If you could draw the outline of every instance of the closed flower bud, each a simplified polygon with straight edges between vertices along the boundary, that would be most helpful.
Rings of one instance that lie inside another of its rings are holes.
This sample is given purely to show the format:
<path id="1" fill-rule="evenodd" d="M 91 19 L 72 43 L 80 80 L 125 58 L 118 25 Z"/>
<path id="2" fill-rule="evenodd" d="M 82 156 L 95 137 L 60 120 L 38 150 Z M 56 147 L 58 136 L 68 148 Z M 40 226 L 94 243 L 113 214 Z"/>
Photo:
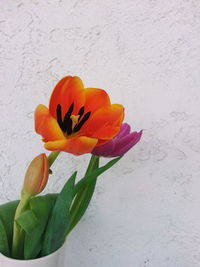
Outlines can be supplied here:
<path id="1" fill-rule="evenodd" d="M 93 149 L 92 154 L 97 156 L 110 157 L 116 157 L 124 155 L 127 152 L 135 145 L 139 142 L 142 135 L 142 130 L 139 132 L 135 132 L 135 131 L 131 133 L 131 128 L 129 124 L 125 123 L 123 123 L 120 128 L 120 130 L 117 135 L 117 136 L 112 139 L 106 143 L 102 145 L 97 146 Z"/>
<path id="2" fill-rule="evenodd" d="M 43 191 L 46 185 L 48 180 L 49 170 L 48 164 L 48 160 L 45 154 L 43 153 L 34 158 L 31 162 L 26 172 L 24 181 L 23 190 L 25 192 L 32 195 L 36 195 Z"/>

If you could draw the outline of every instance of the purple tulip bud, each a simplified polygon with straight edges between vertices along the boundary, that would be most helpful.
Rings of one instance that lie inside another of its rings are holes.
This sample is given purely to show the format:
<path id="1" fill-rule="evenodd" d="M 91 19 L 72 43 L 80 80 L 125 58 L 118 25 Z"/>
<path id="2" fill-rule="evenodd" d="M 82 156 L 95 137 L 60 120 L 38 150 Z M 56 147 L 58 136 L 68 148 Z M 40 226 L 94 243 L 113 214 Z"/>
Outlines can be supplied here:
<path id="1" fill-rule="evenodd" d="M 93 149 L 92 154 L 97 156 L 110 157 L 114 157 L 121 156 L 123 155 L 135 145 L 139 142 L 140 139 L 142 134 L 142 130 L 139 132 L 134 132 L 130 133 L 131 129 L 130 125 L 126 123 L 123 123 L 116 137 L 104 144 L 96 147 Z"/>

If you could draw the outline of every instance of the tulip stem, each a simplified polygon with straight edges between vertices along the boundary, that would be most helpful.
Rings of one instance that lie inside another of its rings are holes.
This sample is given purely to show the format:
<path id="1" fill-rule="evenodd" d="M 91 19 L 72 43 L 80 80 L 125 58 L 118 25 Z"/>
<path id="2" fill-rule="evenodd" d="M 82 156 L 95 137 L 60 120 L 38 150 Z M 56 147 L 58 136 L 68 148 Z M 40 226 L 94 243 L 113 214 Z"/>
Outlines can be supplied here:
<path id="1" fill-rule="evenodd" d="M 87 168 L 85 175 L 85 176 L 95 169 L 97 168 L 97 161 L 99 164 L 99 157 L 94 155 L 92 155 L 90 159 L 90 161 Z"/>
<path id="2" fill-rule="evenodd" d="M 33 194 L 27 191 L 22 189 L 21 194 L 21 199 L 16 210 L 14 220 L 13 236 L 12 251 L 12 257 L 18 259 L 23 259 L 24 255 L 24 241 L 25 233 L 23 229 L 17 224 L 17 218 L 27 209 L 29 202 L 30 198 L 34 195 Z M 60 153 L 60 151 L 52 151 L 48 157 L 48 166 L 50 170 L 50 168 Z"/>
<path id="3" fill-rule="evenodd" d="M 65 237 L 71 231 L 80 220 L 84 214 L 91 200 L 95 189 L 97 178 L 99 176 L 96 176 L 91 182 L 87 184 L 87 183 L 77 192 L 72 206 L 70 212 L 71 217 L 70 219 L 70 223 L 67 230 L 65 234 Z M 87 174 L 90 174 L 91 172 L 99 167 L 99 157 L 97 156 L 92 155 L 89 163 L 84 177 L 82 180 L 86 179 Z"/>
<path id="4" fill-rule="evenodd" d="M 57 158 L 61 151 L 54 151 L 50 153 L 48 157 L 48 161 L 49 167 L 49 169 Z"/>
<path id="5" fill-rule="evenodd" d="M 24 238 L 24 232 L 22 228 L 17 224 L 16 220 L 26 209 L 28 205 L 29 201 L 31 197 L 31 194 L 27 193 L 26 191 L 22 190 L 21 195 L 21 199 L 15 213 L 14 222 L 13 238 L 12 251 L 12 257 L 18 259 L 23 259 Z"/>

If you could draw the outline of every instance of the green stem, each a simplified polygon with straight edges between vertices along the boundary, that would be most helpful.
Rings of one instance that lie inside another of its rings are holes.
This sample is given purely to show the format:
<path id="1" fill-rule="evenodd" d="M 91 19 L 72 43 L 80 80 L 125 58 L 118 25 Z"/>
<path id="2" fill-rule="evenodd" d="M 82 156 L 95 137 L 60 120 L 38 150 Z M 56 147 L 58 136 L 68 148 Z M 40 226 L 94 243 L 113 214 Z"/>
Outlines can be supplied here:
<path id="1" fill-rule="evenodd" d="M 13 238 L 12 249 L 12 257 L 15 258 L 19 259 L 23 259 L 24 242 L 24 238 L 25 234 L 22 228 L 16 223 L 16 219 L 27 209 L 29 201 L 32 196 L 31 194 L 22 190 L 21 195 L 21 199 L 16 210 L 14 220 Z M 49 169 L 57 158 L 60 153 L 60 151 L 54 151 L 49 154 L 48 159 Z"/>
<path id="2" fill-rule="evenodd" d="M 57 158 L 61 151 L 54 151 L 50 153 L 48 157 L 49 169 L 51 167 L 54 162 Z"/>
<path id="3" fill-rule="evenodd" d="M 12 250 L 12 257 L 18 259 L 23 259 L 24 236 L 24 232 L 21 228 L 21 227 L 17 225 L 16 220 L 20 214 L 26 210 L 31 196 L 30 194 L 22 190 L 21 195 L 21 199 L 16 210 L 16 211 L 14 219 L 13 239 Z"/>
<path id="4" fill-rule="evenodd" d="M 104 172 L 108 169 L 110 168 L 119 161 L 122 157 L 122 156 L 115 158 L 108 162 L 108 163 L 101 167 L 99 167 L 93 170 L 94 171 L 94 175 L 98 176 Z M 85 185 L 90 183 L 93 178 L 90 174 L 89 172 L 89 175 L 85 176 L 80 180 L 79 181 L 75 186 L 75 194 L 77 194 Z"/>
<path id="5" fill-rule="evenodd" d="M 81 188 L 83 188 L 84 183 L 85 183 L 85 187 L 88 183 L 87 182 L 87 175 L 91 173 L 93 170 L 97 168 L 97 161 L 99 165 L 99 157 L 97 156 L 92 155 L 90 159 L 90 161 L 87 168 L 86 172 L 83 178 L 76 184 L 75 189 L 75 194 L 77 194 Z"/>
<path id="6" fill-rule="evenodd" d="M 73 209 L 71 213 L 70 224 L 68 229 L 66 235 L 73 229 L 80 220 L 86 211 L 89 204 L 92 198 L 95 188 L 97 180 L 97 176 L 92 182 L 84 187 L 77 195 L 75 199 L 76 202 L 74 202 Z"/>
<path id="7" fill-rule="evenodd" d="M 91 200 L 95 189 L 97 179 L 97 175 L 90 183 L 86 183 L 82 188 L 82 189 L 78 191 L 75 198 L 72 206 L 70 212 L 70 224 L 65 234 L 66 235 L 71 231 L 80 220 L 84 214 Z M 82 180 L 86 179 L 86 176 L 92 172 L 93 170 L 98 168 L 99 164 L 99 157 L 95 156 L 92 155 L 85 174 L 84 178 Z"/>

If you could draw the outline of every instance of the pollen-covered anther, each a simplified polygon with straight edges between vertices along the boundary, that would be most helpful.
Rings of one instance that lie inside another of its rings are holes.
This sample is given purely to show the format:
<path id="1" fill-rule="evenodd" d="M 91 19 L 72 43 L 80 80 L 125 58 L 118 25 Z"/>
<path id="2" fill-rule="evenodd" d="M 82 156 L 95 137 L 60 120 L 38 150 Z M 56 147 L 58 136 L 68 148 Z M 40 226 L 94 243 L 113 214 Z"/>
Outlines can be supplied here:
<path id="1" fill-rule="evenodd" d="M 75 126 L 76 126 L 79 120 L 80 115 L 71 115 L 70 118 L 72 121 L 72 130 L 73 130 Z"/>

